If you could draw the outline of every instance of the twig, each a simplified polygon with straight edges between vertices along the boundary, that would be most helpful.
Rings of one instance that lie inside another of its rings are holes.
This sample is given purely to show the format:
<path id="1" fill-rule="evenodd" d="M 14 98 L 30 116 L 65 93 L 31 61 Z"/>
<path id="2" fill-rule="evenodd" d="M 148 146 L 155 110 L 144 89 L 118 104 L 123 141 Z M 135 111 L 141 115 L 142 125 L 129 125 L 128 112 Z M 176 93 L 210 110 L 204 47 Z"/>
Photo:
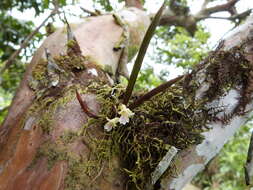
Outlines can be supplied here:
<path id="1" fill-rule="evenodd" d="M 142 96 L 134 102 L 128 107 L 131 109 L 133 109 L 144 103 L 144 102 L 148 100 L 154 96 L 164 91 L 169 87 L 184 77 L 186 75 L 182 75 L 180 76 L 179 76 L 171 80 L 164 83 L 153 89 L 144 95 Z"/>
<path id="2" fill-rule="evenodd" d="M 81 7 L 79 8 L 86 13 L 87 13 L 91 16 L 99 16 L 99 13 L 91 11 L 85 8 Z"/>
<path id="3" fill-rule="evenodd" d="M 246 185 L 250 185 L 252 184 L 253 170 L 253 131 L 251 134 L 250 144 L 249 145 L 247 159 L 246 163 L 244 167 L 245 177 L 245 181 Z"/>
<path id="4" fill-rule="evenodd" d="M 82 109 L 89 117 L 93 118 L 98 119 L 99 117 L 90 111 L 87 105 L 82 99 L 80 95 L 76 89 L 76 96 L 80 105 Z"/>
<path id="5" fill-rule="evenodd" d="M 67 45 L 68 43 L 67 48 L 67 54 L 70 56 L 74 54 L 79 55 L 81 55 L 82 54 L 81 49 L 75 36 L 72 30 L 71 29 L 69 22 L 67 20 L 65 13 L 64 14 L 64 18 L 65 22 L 67 25 L 67 41 L 68 39 Z"/>
<path id="6" fill-rule="evenodd" d="M 45 24 L 48 20 L 50 18 L 55 14 L 56 14 L 57 10 L 55 8 L 49 15 L 49 16 L 45 18 L 43 22 L 31 33 L 30 33 L 20 46 L 20 48 L 13 53 L 9 58 L 9 59 L 5 61 L 5 66 L 1 69 L 0 74 L 3 74 L 4 73 L 6 69 L 8 69 L 13 62 L 16 57 L 18 56 L 22 49 L 26 48 L 27 47 L 29 43 L 28 42 L 35 36 L 42 26 L 46 25 Z"/>
<path id="7" fill-rule="evenodd" d="M 227 20 L 229 21 L 234 20 L 230 17 L 225 17 L 211 16 L 207 16 L 202 19 L 214 19 Z"/>
<path id="8" fill-rule="evenodd" d="M 139 72 L 145 55 L 149 44 L 152 37 L 156 28 L 159 23 L 162 13 L 166 6 L 166 0 L 165 0 L 163 4 L 159 10 L 158 11 L 148 29 L 145 35 L 140 48 L 139 52 L 135 61 L 129 81 L 126 91 L 124 95 L 124 96 L 123 102 L 126 106 L 132 94 L 133 89 Z"/>
<path id="9" fill-rule="evenodd" d="M 234 20 L 239 19 L 240 20 L 245 18 L 250 15 L 253 9 L 248 9 L 250 10 L 247 10 L 241 13 L 237 14 L 234 15 L 229 18 L 230 20 Z"/>
<path id="10" fill-rule="evenodd" d="M 234 21 L 237 19 L 241 20 L 242 19 L 247 18 L 245 17 L 249 16 L 252 11 L 252 9 L 250 9 L 248 10 L 243 12 L 232 16 L 230 17 L 225 17 L 209 16 L 203 17 L 203 19 L 221 19 L 225 20 Z"/>

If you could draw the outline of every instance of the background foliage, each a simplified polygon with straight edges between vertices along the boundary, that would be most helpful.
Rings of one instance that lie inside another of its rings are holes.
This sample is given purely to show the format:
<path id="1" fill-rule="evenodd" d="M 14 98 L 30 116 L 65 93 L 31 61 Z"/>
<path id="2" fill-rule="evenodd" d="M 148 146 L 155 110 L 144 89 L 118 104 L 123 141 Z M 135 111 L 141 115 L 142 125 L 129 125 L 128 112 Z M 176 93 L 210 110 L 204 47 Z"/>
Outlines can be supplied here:
<path id="1" fill-rule="evenodd" d="M 245 185 L 244 174 L 244 169 L 243 167 L 245 163 L 247 155 L 248 147 L 250 136 L 250 127 L 251 129 L 253 124 L 249 123 L 242 127 L 231 140 L 227 143 L 219 154 L 219 155 L 214 158 L 209 164 L 204 171 L 197 175 L 193 181 L 195 185 L 199 186 L 202 190 L 212 190 L 216 189 L 223 190 L 245 190 L 250 188 Z"/>
<path id="2" fill-rule="evenodd" d="M 146 64 L 139 77 L 136 89 L 142 89 L 153 88 L 170 77 L 170 71 L 164 69 L 160 72 L 155 72 L 155 63 L 166 65 L 173 65 L 176 67 L 180 67 L 187 71 L 191 69 L 194 65 L 202 60 L 210 49 L 207 43 L 210 35 L 204 26 L 199 23 L 197 32 L 192 37 L 184 28 L 178 27 L 159 27 L 152 41 L 153 48 L 148 59 L 149 64 Z M 223 190 L 236 189 L 241 190 L 245 189 L 243 167 L 246 159 L 249 137 L 249 131 L 252 124 L 249 123 L 239 131 L 235 137 L 226 145 L 221 153 L 211 163 L 207 169 L 195 178 L 194 183 L 203 189 L 218 189 Z M 28 10 L 34 10 L 36 16 L 38 17 L 46 11 L 51 9 L 55 6 L 62 8 L 66 7 L 71 4 L 75 4 L 75 1 L 61 0 L 49 1 L 51 0 L 0 0 L 0 68 L 4 66 L 4 63 L 19 46 L 22 42 L 35 28 L 33 21 L 25 21 L 12 17 L 12 11 L 18 11 L 22 12 Z M 6 114 L 12 98 L 24 72 L 26 63 L 30 60 L 33 53 L 38 46 L 38 43 L 46 36 L 40 30 L 34 37 L 27 48 L 17 57 L 15 61 L 7 71 L 0 76 L 0 124 Z M 95 8 L 102 9 L 104 12 L 113 10 L 115 4 L 123 3 L 123 0 L 114 1 L 113 5 L 110 0 L 93 0 Z M 182 1 L 186 6 L 189 1 Z"/>

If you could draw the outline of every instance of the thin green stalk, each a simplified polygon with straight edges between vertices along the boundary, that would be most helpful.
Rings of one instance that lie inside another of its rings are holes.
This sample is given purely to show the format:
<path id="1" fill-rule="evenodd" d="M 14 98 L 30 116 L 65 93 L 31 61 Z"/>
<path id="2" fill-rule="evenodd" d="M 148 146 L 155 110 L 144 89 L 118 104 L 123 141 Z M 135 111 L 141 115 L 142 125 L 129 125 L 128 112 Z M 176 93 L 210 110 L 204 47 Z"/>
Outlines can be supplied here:
<path id="1" fill-rule="evenodd" d="M 137 77 L 139 72 L 145 55 L 149 44 L 152 37 L 159 22 L 162 15 L 162 13 L 166 6 L 166 0 L 165 0 L 163 4 L 159 10 L 156 14 L 145 35 L 140 48 L 139 52 L 135 61 L 135 63 L 132 72 L 130 76 L 129 82 L 124 96 L 123 102 L 126 106 L 132 94 L 133 89 L 136 82 Z"/>

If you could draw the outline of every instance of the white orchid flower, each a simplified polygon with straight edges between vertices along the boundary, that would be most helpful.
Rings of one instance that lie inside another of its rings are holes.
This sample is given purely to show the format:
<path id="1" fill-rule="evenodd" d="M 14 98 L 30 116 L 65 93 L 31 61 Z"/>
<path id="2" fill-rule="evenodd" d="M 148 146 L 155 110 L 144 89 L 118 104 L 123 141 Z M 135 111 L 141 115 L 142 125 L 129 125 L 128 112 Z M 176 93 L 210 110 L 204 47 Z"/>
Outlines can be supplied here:
<path id="1" fill-rule="evenodd" d="M 112 119 L 108 119 L 107 117 L 107 121 L 108 121 L 104 126 L 104 130 L 108 132 L 109 132 L 113 129 L 112 128 L 116 126 L 119 121 L 119 119 L 120 118 L 116 117 Z"/>
<path id="2" fill-rule="evenodd" d="M 129 122 L 129 118 L 133 116 L 134 114 L 132 111 L 123 104 L 122 103 L 119 107 L 120 110 L 119 113 L 121 115 L 119 119 L 120 124 L 123 124 L 124 125 Z"/>

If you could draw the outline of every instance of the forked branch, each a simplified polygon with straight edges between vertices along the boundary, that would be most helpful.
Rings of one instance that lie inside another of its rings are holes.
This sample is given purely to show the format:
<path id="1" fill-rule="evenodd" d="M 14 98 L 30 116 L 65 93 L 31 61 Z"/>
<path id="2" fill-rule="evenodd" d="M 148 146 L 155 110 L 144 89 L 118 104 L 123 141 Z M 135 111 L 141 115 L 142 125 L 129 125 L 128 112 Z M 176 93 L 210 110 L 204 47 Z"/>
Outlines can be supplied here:
<path id="1" fill-rule="evenodd" d="M 160 25 L 163 26 L 173 26 L 171 25 L 184 27 L 191 35 L 193 35 L 197 29 L 197 22 L 209 18 L 217 18 L 217 17 L 213 17 L 212 14 L 225 11 L 231 14 L 231 17 L 218 17 L 219 20 L 220 19 L 226 19 L 226 20 L 235 22 L 237 24 L 239 18 L 239 22 L 240 21 L 246 18 L 251 12 L 251 10 L 247 10 L 247 11 L 241 13 L 237 13 L 235 6 L 240 0 L 229 0 L 225 3 L 218 5 L 210 7 L 207 7 L 211 0 L 205 0 L 202 5 L 200 11 L 196 14 L 195 14 L 188 12 L 173 11 L 170 7 L 165 14 L 162 17 L 160 21 Z M 178 2 L 177 6 L 183 6 L 182 7 L 182 9 L 185 9 L 185 5 L 180 5 Z M 176 9 L 180 9 L 180 7 L 179 8 Z"/>

